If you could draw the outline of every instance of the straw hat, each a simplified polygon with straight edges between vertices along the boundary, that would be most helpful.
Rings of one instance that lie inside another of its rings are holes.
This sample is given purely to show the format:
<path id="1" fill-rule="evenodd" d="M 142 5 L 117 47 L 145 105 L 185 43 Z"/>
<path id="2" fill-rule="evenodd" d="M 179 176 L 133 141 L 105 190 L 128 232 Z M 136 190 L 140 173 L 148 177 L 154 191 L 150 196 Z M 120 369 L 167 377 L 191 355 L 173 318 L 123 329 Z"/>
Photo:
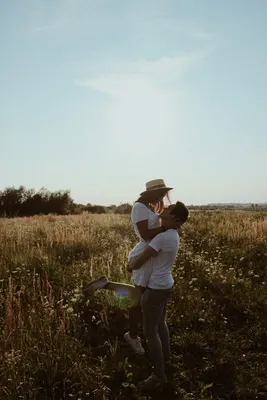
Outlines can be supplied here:
<path id="1" fill-rule="evenodd" d="M 142 195 L 146 193 L 158 190 L 160 190 L 164 189 L 168 191 L 168 190 L 172 190 L 174 188 L 168 187 L 166 186 L 164 180 L 162 179 L 157 179 L 149 181 L 146 184 L 146 190 L 143 192 L 139 194 Z"/>

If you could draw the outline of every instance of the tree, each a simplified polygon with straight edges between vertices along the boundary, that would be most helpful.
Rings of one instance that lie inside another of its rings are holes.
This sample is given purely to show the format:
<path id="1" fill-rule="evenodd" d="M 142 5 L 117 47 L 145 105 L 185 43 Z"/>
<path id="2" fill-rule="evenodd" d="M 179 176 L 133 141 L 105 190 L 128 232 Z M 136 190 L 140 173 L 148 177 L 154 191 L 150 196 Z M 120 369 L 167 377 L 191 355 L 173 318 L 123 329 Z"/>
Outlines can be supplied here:
<path id="1" fill-rule="evenodd" d="M 132 210 L 132 206 L 129 203 L 125 203 L 120 205 L 115 209 L 114 213 L 117 214 L 130 214 Z"/>

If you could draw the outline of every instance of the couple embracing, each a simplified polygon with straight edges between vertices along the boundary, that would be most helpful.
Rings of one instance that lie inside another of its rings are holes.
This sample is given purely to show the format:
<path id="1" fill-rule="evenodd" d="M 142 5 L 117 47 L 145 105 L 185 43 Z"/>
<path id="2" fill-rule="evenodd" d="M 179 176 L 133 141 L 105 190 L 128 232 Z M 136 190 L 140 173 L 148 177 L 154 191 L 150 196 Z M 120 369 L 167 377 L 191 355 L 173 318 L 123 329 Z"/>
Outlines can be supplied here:
<path id="1" fill-rule="evenodd" d="M 188 209 L 181 201 L 164 208 L 164 199 L 169 200 L 169 191 L 174 188 L 167 187 L 162 179 L 156 179 L 146 183 L 146 190 L 140 194 L 139 198 L 133 205 L 131 217 L 135 233 L 139 237 L 139 242 L 129 254 L 128 272 L 132 272 L 133 285 L 109 281 L 106 277 L 102 277 L 90 283 L 83 288 L 85 294 L 91 290 L 98 289 L 112 290 L 121 295 L 127 295 L 131 300 L 131 306 L 129 310 L 129 332 L 125 333 L 124 338 L 137 354 L 143 355 L 145 351 L 138 335 L 141 324 L 147 344 L 149 355 L 153 368 L 153 372 L 146 380 L 139 383 L 139 387 L 144 390 L 156 390 L 167 381 L 165 368 L 170 362 L 171 351 L 169 330 L 165 319 L 168 300 L 170 299 L 174 283 L 171 271 L 179 250 L 180 242 L 178 231 L 188 218 Z"/>

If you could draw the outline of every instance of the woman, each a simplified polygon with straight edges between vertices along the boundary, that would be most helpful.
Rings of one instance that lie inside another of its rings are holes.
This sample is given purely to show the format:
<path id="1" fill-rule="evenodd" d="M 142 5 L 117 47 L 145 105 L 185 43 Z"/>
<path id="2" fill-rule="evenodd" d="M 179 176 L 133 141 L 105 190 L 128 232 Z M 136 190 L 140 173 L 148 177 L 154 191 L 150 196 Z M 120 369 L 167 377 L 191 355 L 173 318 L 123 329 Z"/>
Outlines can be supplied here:
<path id="1" fill-rule="evenodd" d="M 163 179 L 156 179 L 146 183 L 146 190 L 140 194 L 140 196 L 134 204 L 132 210 L 131 217 L 135 233 L 139 237 L 139 242 L 129 254 L 129 262 L 133 259 L 141 254 L 149 242 L 158 234 L 165 231 L 165 227 L 161 226 L 161 222 L 159 214 L 164 210 L 164 197 L 170 202 L 168 193 L 174 188 L 166 186 Z M 124 338 L 136 353 L 142 355 L 145 351 L 141 343 L 141 339 L 138 335 L 141 323 L 142 315 L 140 302 L 141 296 L 147 285 L 151 272 L 153 266 L 150 259 L 140 269 L 132 271 L 132 279 L 135 286 L 114 282 L 110 282 L 105 276 L 90 283 L 83 288 L 85 295 L 89 290 L 96 289 L 101 289 L 112 290 L 121 295 L 128 295 L 132 304 L 129 310 L 129 332 L 125 333 Z"/>

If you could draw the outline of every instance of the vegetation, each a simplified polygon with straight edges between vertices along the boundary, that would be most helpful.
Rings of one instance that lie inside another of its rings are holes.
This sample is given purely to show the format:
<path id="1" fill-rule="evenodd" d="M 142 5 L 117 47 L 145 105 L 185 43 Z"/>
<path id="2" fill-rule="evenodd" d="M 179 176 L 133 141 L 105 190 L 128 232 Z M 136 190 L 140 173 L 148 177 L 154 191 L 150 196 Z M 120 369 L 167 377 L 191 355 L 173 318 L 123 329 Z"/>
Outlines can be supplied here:
<path id="1" fill-rule="evenodd" d="M 9 400 L 28 399 L 165 399 L 267 399 L 267 309 L 266 282 L 267 260 L 267 224 L 264 212 L 218 211 L 194 211 L 183 231 L 180 253 L 174 270 L 175 290 L 169 309 L 168 318 L 171 334 L 174 370 L 170 376 L 170 381 L 162 391 L 147 397 L 139 393 L 136 387 L 138 381 L 148 376 L 150 367 L 148 358 L 135 356 L 124 342 L 123 335 L 127 328 L 127 299 L 118 297 L 114 294 L 98 291 L 86 300 L 81 294 L 81 286 L 90 279 L 104 275 L 118 281 L 131 281 L 126 269 L 128 251 L 137 243 L 128 216 L 111 214 L 105 215 L 45 216 L 0 220 L 0 358 L 0 398 Z"/>
<path id="2" fill-rule="evenodd" d="M 128 204 L 122 204 L 117 207 L 115 204 L 108 207 L 101 205 L 93 205 L 89 203 L 86 205 L 75 203 L 71 197 L 69 191 L 62 191 L 50 192 L 44 188 L 36 192 L 33 188 L 28 190 L 23 186 L 18 187 L 20 188 L 10 187 L 6 188 L 4 191 L 0 192 L 0 217 L 18 217 L 54 214 L 58 215 L 79 214 L 86 211 L 93 214 L 102 214 L 111 212 L 115 212 L 117 214 L 130 214 L 132 206 Z"/>
<path id="3" fill-rule="evenodd" d="M 50 192 L 44 188 L 36 192 L 34 189 L 27 189 L 23 186 L 18 187 L 20 188 L 9 187 L 0 193 L 0 217 L 21 217 L 39 215 L 46 215 L 50 214 L 59 215 L 77 215 L 86 212 L 93 214 L 103 214 L 107 213 L 124 214 L 130 214 L 132 209 L 132 205 L 128 203 L 124 203 L 117 206 L 115 205 L 106 206 L 100 205 L 96 205 L 89 203 L 85 205 L 75 203 L 68 190 L 61 190 L 54 192 Z M 260 204 L 250 204 L 242 205 L 238 204 L 206 205 L 198 206 L 194 205 L 190 206 L 190 210 L 215 210 L 219 208 L 222 209 L 241 209 L 251 211 L 267 211 L 267 203 Z"/>

